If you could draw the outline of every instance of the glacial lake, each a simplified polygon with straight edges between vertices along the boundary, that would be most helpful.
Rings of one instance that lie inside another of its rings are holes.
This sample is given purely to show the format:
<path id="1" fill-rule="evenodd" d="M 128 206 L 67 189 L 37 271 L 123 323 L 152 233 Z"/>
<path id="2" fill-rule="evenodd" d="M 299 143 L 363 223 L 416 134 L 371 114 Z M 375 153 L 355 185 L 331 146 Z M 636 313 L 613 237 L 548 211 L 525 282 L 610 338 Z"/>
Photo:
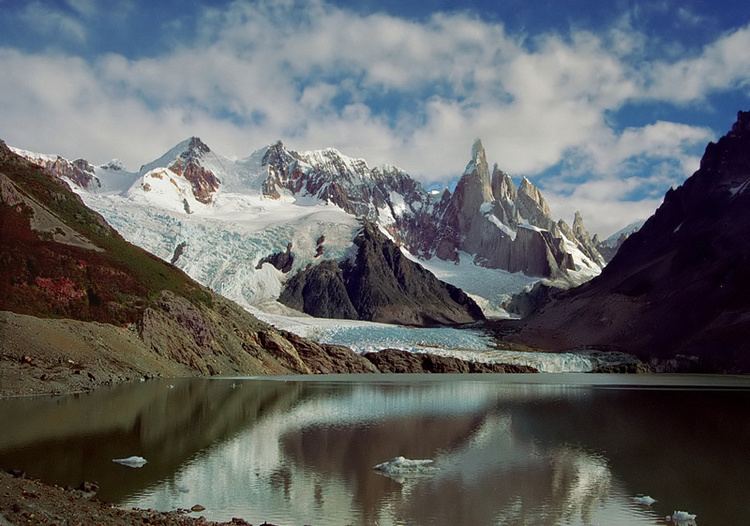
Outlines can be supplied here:
<path id="1" fill-rule="evenodd" d="M 47 482 L 75 486 L 86 480 L 100 483 L 99 499 L 123 505 L 168 510 L 200 504 L 207 509 L 197 514 L 222 521 L 241 516 L 256 525 L 266 521 L 281 525 L 395 524 L 476 525 L 670 525 L 665 516 L 679 509 L 698 516 L 692 525 L 750 524 L 750 378 L 683 375 L 616 376 L 567 373 L 531 375 L 387 375 L 158 380 L 115 387 L 85 395 L 0 400 L 0 468 L 18 468 Z M 423 469 L 381 472 L 372 467 L 399 456 L 434 461 Z M 149 462 L 139 469 L 112 463 L 112 459 L 134 455 L 145 457 Z M 651 506 L 633 500 L 639 494 L 657 499 Z"/>

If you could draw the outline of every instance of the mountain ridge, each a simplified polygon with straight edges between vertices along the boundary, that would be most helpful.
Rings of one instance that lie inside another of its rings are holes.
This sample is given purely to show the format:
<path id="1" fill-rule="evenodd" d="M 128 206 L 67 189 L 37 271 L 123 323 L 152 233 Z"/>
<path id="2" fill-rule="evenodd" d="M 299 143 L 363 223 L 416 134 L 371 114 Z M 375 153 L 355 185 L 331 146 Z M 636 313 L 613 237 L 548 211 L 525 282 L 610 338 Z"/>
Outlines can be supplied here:
<path id="1" fill-rule="evenodd" d="M 589 244 L 589 237 L 548 216 L 550 210 L 539 189 L 526 179 L 518 185 L 495 164 L 491 172 L 481 140 L 475 141 L 470 161 L 454 192 L 426 191 L 418 181 L 392 165 L 370 167 L 365 160 L 348 157 L 331 148 L 306 152 L 291 151 L 280 141 L 236 161 L 221 156 L 195 136 L 182 141 L 154 161 L 142 165 L 138 173 L 95 166 L 95 174 L 102 185 L 82 186 L 37 160 L 44 168 L 66 182 L 131 241 L 170 262 L 179 246 L 181 256 L 174 262 L 198 280 L 248 307 L 276 300 L 288 277 L 269 269 L 262 262 L 291 243 L 294 247 L 292 275 L 320 257 L 341 259 L 352 245 L 358 218 L 373 222 L 402 249 L 428 269 L 450 261 L 464 269 L 468 258 L 471 267 L 509 275 L 499 277 L 505 285 L 492 288 L 490 297 L 478 281 L 468 281 L 446 271 L 441 279 L 463 286 L 493 315 L 504 315 L 501 305 L 510 294 L 516 293 L 526 277 L 565 287 L 585 281 L 599 272 L 604 261 Z M 482 178 L 473 197 L 472 182 L 477 177 Z M 513 273 L 523 273 L 524 279 L 512 278 Z M 315 243 L 322 236 L 326 243 Z"/>

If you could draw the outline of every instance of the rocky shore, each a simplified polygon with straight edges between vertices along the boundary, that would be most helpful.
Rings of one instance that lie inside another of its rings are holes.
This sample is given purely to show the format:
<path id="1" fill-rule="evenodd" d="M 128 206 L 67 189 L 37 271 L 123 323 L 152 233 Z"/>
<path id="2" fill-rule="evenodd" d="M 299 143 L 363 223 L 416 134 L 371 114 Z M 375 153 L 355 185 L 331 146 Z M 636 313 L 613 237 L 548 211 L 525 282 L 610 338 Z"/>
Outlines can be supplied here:
<path id="1" fill-rule="evenodd" d="M 199 515 L 204 508 L 199 505 L 193 506 L 196 511 L 186 510 L 178 510 L 167 512 L 161 512 L 153 510 L 127 509 L 102 502 L 96 499 L 96 483 L 84 483 L 77 489 L 48 485 L 37 480 L 28 479 L 20 472 L 1 472 L 0 477 L 0 526 L 28 524 L 52 526 L 71 525 L 130 526 L 146 524 L 160 526 L 253 526 L 242 518 L 234 518 L 227 522 L 211 522 Z M 267 523 L 262 523 L 267 526 L 273 526 Z"/>

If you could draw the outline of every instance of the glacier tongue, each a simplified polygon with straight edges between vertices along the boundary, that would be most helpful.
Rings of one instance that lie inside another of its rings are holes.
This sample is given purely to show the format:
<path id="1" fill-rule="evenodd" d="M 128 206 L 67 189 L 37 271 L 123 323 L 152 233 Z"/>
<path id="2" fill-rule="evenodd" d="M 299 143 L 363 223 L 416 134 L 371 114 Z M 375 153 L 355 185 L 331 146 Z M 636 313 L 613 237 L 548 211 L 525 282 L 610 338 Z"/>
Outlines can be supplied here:
<path id="1" fill-rule="evenodd" d="M 129 241 L 169 262 L 178 244 L 187 242 L 182 255 L 175 264 L 199 282 L 245 307 L 276 300 L 286 276 L 267 263 L 256 271 L 255 266 L 264 256 L 285 250 L 288 242 L 294 244 L 295 262 L 291 274 L 316 259 L 316 239 L 325 236 L 325 258 L 343 258 L 351 245 L 351 240 L 358 227 L 356 219 L 337 207 L 315 202 L 295 200 L 291 198 L 272 200 L 260 197 L 236 194 L 221 194 L 212 207 L 193 200 L 187 200 L 192 213 L 186 213 L 181 192 L 165 177 L 155 181 L 165 186 L 163 194 L 153 187 L 145 193 L 142 188 L 128 197 L 79 192 L 86 204 L 98 212 Z M 152 206 L 154 200 L 160 200 L 160 206 Z"/>

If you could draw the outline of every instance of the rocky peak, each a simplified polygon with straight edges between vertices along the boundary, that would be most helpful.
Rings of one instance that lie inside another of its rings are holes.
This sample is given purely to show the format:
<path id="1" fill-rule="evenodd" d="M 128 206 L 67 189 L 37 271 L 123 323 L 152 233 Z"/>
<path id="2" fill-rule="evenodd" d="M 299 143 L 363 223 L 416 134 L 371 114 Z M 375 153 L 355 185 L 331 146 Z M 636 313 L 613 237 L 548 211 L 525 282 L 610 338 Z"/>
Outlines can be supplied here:
<path id="1" fill-rule="evenodd" d="M 361 230 L 353 240 L 357 248 L 356 253 L 338 264 L 332 261 L 326 261 L 301 271 L 287 282 L 279 300 L 286 305 L 316 316 L 350 318 L 420 326 L 440 324 L 466 323 L 484 319 L 482 312 L 475 302 L 458 288 L 440 281 L 431 273 L 405 256 L 396 244 L 386 237 L 374 223 L 364 221 Z"/>
<path id="2" fill-rule="evenodd" d="M 53 157 L 47 156 L 40 156 L 36 157 L 29 153 L 30 156 L 23 156 L 33 163 L 43 168 L 49 173 L 54 176 L 71 182 L 80 188 L 90 190 L 101 187 L 101 183 L 96 176 L 95 167 L 85 159 L 78 159 L 71 161 L 60 156 Z"/>
<path id="3" fill-rule="evenodd" d="M 551 218 L 551 212 L 549 206 L 538 188 L 530 181 L 525 176 L 522 180 L 517 193 L 516 205 L 520 216 L 532 225 L 549 230 L 553 228 L 554 222 Z"/>
<path id="4" fill-rule="evenodd" d="M 583 252 L 595 262 L 602 266 L 605 264 L 605 260 L 599 251 L 597 245 L 597 241 L 593 240 L 584 225 L 583 219 L 580 211 L 576 211 L 574 217 L 574 221 L 572 226 L 572 230 L 575 238 Z"/>
<path id="5" fill-rule="evenodd" d="M 517 195 L 517 190 L 510 176 L 498 168 L 498 164 L 495 164 L 492 171 L 491 186 L 493 195 L 496 200 L 504 201 L 515 202 Z"/>
<path id="6" fill-rule="evenodd" d="M 211 152 L 210 148 L 197 137 L 194 136 L 185 141 L 185 148 L 168 168 L 186 179 L 190 182 L 195 198 L 202 203 L 206 204 L 212 201 L 214 193 L 219 189 L 220 181 L 212 171 L 206 167 L 202 166 L 201 161 L 205 155 Z"/>
<path id="7" fill-rule="evenodd" d="M 737 120 L 733 125 L 731 131 L 727 135 L 727 137 L 741 137 L 746 135 L 750 135 L 750 111 L 748 112 L 739 111 L 737 115 Z"/>
<path id="8" fill-rule="evenodd" d="M 575 211 L 573 224 L 572 227 L 575 234 L 577 238 L 582 240 L 585 239 L 590 242 L 591 240 L 590 236 L 583 223 L 582 215 L 580 211 Z"/>
<path id="9" fill-rule="evenodd" d="M 457 185 L 453 196 L 454 204 L 464 223 L 470 222 L 470 218 L 478 211 L 483 203 L 493 201 L 491 181 L 485 152 L 481 141 L 477 138 L 472 147 L 472 158 L 467 165 L 463 175 Z"/>
<path id="10" fill-rule="evenodd" d="M 487 166 L 486 153 L 480 138 L 476 138 L 472 145 L 472 151 L 471 155 L 472 157 L 472 161 L 475 166 Z"/>

